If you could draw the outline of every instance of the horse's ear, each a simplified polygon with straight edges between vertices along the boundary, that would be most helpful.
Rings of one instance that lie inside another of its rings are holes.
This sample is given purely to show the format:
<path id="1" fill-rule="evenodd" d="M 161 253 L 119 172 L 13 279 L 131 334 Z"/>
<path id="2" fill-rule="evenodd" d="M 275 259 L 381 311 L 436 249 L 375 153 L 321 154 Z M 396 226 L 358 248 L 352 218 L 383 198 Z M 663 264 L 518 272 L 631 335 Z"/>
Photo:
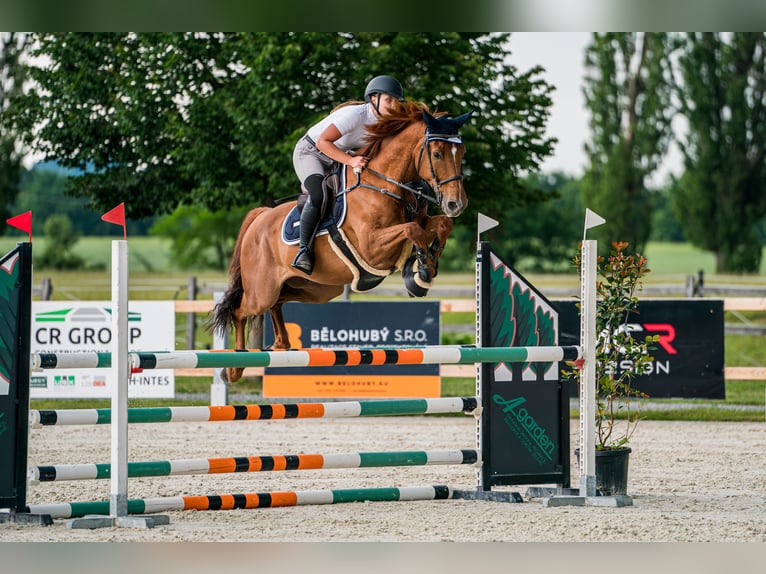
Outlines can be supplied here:
<path id="1" fill-rule="evenodd" d="M 434 127 L 435 123 L 435 119 L 428 111 L 424 109 L 423 111 L 422 109 L 423 119 L 427 127 L 430 128 Z"/>
<path id="2" fill-rule="evenodd" d="M 474 112 L 476 110 L 470 110 L 470 111 L 463 114 L 457 117 L 453 120 L 457 125 L 459 127 L 466 123 L 470 118 Z"/>

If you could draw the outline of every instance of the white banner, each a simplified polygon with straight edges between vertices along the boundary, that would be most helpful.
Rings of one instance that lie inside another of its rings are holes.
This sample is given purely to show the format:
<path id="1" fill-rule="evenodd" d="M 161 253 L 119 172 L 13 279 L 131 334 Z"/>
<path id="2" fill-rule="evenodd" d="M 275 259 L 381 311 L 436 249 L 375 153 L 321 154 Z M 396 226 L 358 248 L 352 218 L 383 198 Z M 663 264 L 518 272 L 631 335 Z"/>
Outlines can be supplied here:
<path id="1" fill-rule="evenodd" d="M 49 301 L 32 301 L 31 352 L 79 353 L 84 351 L 101 352 L 111 352 L 111 301 L 81 301 L 71 302 Z M 109 368 L 97 369 L 55 369 L 31 373 L 30 398 L 111 398 L 114 381 Z M 130 301 L 128 323 L 129 351 L 171 351 L 175 349 L 175 312 L 173 301 Z M 175 394 L 174 370 L 149 370 L 131 375 L 128 392 L 129 398 L 173 398 Z"/>

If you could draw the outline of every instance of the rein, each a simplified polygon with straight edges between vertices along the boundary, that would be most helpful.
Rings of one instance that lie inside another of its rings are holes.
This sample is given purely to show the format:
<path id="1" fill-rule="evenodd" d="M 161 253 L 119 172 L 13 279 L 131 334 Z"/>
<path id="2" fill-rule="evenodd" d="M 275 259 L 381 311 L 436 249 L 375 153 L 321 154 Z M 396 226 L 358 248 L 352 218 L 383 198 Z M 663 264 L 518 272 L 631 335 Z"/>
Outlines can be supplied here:
<path id="1" fill-rule="evenodd" d="M 463 144 L 459 135 L 433 134 L 427 130 L 419 152 L 416 170 L 419 174 L 424 152 L 428 150 L 429 169 L 436 184 L 433 196 L 423 192 L 405 183 L 395 180 L 376 170 L 366 167 L 367 171 L 389 183 L 412 193 L 417 201 L 425 200 L 438 205 L 442 200 L 443 195 L 440 191 L 440 185 L 463 179 L 463 175 L 461 174 L 441 180 L 436 175 L 430 153 L 430 142 L 435 141 L 444 141 L 454 144 Z M 386 189 L 361 182 L 361 170 L 354 170 L 357 183 L 343 191 L 348 192 L 358 187 L 374 190 L 401 202 L 405 201 L 403 197 Z"/>

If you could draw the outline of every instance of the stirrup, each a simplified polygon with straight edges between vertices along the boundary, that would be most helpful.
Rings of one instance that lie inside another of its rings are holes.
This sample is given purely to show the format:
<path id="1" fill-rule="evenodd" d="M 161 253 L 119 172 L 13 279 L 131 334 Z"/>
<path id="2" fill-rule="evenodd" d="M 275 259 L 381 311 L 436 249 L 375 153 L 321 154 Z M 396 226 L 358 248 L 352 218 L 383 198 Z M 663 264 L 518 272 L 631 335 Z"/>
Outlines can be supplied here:
<path id="1" fill-rule="evenodd" d="M 309 275 L 313 272 L 314 262 L 313 253 L 304 247 L 301 247 L 295 257 L 291 265 L 293 267 Z"/>

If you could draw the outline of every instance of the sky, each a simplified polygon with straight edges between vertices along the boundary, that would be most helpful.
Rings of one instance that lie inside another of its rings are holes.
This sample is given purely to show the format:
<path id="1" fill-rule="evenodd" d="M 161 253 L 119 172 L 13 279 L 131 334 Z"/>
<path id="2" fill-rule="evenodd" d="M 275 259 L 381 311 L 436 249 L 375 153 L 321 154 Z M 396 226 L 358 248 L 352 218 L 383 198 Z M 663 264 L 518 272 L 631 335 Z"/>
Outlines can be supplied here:
<path id="1" fill-rule="evenodd" d="M 583 92 L 584 60 L 585 49 L 591 38 L 592 32 L 513 32 L 510 41 L 510 63 L 522 72 L 539 65 L 546 69 L 542 77 L 556 88 L 552 95 L 553 103 L 547 135 L 558 139 L 553 155 L 548 157 L 540 167 L 543 174 L 558 171 L 578 177 L 583 175 L 587 160 L 583 145 L 589 135 L 589 114 L 586 108 Z M 679 174 L 680 156 L 675 146 L 671 146 L 666 160 L 658 171 L 649 181 L 650 185 L 659 185 L 667 179 L 669 173 Z"/>
<path id="2" fill-rule="evenodd" d="M 554 149 L 554 154 L 545 160 L 541 167 L 543 172 L 561 171 L 578 177 L 583 174 L 586 161 L 583 145 L 588 133 L 588 116 L 582 89 L 584 51 L 590 40 L 590 32 L 515 32 L 511 34 L 509 62 L 522 73 L 537 65 L 546 69 L 542 76 L 547 82 L 555 87 L 552 97 L 553 105 L 548 125 L 548 136 L 556 137 L 558 141 Z"/>

